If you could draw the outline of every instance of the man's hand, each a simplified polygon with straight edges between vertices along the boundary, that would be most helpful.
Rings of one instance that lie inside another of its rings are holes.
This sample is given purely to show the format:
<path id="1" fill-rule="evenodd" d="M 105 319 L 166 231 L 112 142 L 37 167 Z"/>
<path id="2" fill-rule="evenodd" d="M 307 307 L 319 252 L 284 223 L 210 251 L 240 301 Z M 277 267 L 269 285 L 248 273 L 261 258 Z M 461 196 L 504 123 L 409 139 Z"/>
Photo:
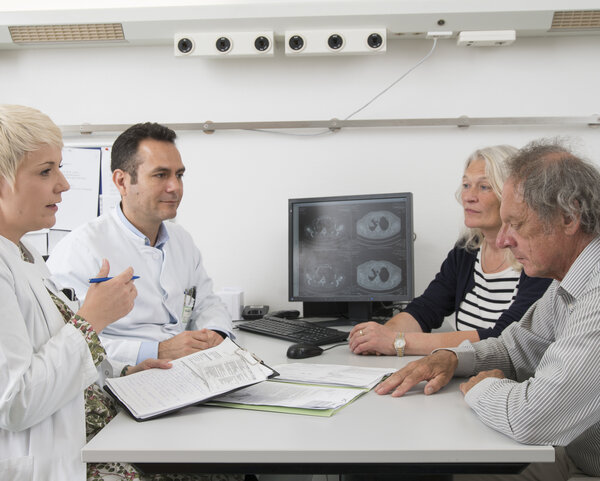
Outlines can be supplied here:
<path id="1" fill-rule="evenodd" d="M 458 364 L 458 358 L 454 352 L 445 350 L 440 350 L 424 358 L 409 363 L 403 368 L 378 385 L 374 390 L 379 394 L 387 394 L 392 391 L 392 397 L 399 397 L 403 395 L 416 385 L 422 381 L 428 381 L 423 392 L 427 395 L 432 394 L 438 391 L 450 381 L 455 371 Z"/>
<path id="2" fill-rule="evenodd" d="M 149 358 L 134 366 L 128 366 L 125 375 L 128 375 L 148 369 L 155 368 L 166 369 L 170 369 L 173 365 L 166 359 L 162 360 Z"/>
<path id="3" fill-rule="evenodd" d="M 349 337 L 349 347 L 352 353 L 366 355 L 372 354 L 383 355 L 396 355 L 396 351 L 394 347 L 394 343 L 396 332 L 390 328 L 371 321 L 372 322 L 361 323 L 355 326 L 351 331 Z"/>
<path id="4" fill-rule="evenodd" d="M 492 377 L 502 379 L 506 378 L 505 377 L 504 373 L 498 369 L 487 371 L 483 371 L 472 377 L 466 382 L 460 384 L 460 389 L 465 396 L 469 390 L 482 380 L 486 378 Z"/>
<path id="5" fill-rule="evenodd" d="M 185 331 L 168 340 L 160 342 L 158 348 L 158 359 L 176 359 L 193 353 L 202 350 L 219 345 L 224 340 L 219 334 L 211 330 L 205 329 L 191 331 Z"/>

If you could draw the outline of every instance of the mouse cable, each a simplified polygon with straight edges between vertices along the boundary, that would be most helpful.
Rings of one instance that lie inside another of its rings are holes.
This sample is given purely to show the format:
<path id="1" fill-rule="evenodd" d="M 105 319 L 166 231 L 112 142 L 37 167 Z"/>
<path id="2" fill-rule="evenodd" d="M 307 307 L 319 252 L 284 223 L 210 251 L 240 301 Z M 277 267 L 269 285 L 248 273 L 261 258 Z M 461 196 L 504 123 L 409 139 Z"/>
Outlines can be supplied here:
<path id="1" fill-rule="evenodd" d="M 335 347 L 344 346 L 350 344 L 347 342 L 342 343 L 336 344 L 327 348 L 323 348 L 323 352 L 324 351 L 335 348 Z"/>

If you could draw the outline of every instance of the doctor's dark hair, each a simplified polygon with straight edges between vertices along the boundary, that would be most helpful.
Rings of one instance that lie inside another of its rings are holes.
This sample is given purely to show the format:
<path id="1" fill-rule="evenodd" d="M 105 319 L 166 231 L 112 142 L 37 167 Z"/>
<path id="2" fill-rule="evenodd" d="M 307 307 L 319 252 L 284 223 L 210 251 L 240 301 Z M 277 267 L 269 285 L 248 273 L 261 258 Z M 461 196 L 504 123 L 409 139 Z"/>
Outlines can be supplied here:
<path id="1" fill-rule="evenodd" d="M 138 151 L 139 145 L 143 140 L 150 139 L 167 142 L 174 144 L 176 137 L 176 133 L 171 129 L 157 123 L 147 122 L 133 125 L 119 135 L 113 144 L 111 154 L 111 171 L 118 169 L 122 170 L 130 175 L 132 184 L 137 183 L 137 169 L 140 162 Z"/>
<path id="2" fill-rule="evenodd" d="M 550 232 L 558 216 L 563 215 L 579 221 L 582 232 L 594 235 L 600 235 L 600 173 L 594 165 L 587 161 L 578 157 L 561 144 L 558 139 L 542 139 L 530 143 L 523 148 L 508 162 L 509 176 L 526 205 L 535 212 Z"/>
<path id="3" fill-rule="evenodd" d="M 47 115 L 38 110 L 26 106 L 5 104 L 0 106 L 0 176 L 6 179 L 10 185 L 14 186 L 16 171 L 28 152 L 33 152 L 47 145 L 54 146 L 62 150 L 63 144 L 61 131 Z"/>

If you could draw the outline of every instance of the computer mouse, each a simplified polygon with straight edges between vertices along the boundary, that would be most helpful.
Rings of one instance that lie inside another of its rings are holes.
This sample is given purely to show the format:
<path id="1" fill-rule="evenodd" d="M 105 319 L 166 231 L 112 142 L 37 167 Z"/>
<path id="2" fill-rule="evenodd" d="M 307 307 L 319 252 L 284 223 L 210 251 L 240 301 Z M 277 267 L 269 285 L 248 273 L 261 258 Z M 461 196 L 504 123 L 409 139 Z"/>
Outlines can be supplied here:
<path id="1" fill-rule="evenodd" d="M 322 354 L 324 350 L 320 347 L 316 345 L 305 343 L 298 343 L 290 346 L 287 351 L 287 357 L 293 359 L 300 359 L 312 357 Z"/>

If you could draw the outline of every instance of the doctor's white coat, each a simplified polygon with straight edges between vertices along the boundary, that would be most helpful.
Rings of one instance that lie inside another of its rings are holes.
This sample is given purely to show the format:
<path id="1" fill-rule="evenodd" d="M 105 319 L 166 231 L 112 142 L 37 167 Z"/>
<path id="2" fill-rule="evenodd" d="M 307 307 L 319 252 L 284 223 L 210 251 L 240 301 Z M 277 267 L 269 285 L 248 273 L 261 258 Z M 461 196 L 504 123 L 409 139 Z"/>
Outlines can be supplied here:
<path id="1" fill-rule="evenodd" d="M 0 236 L 0 479 L 14 481 L 30 480 L 41 481 L 82 481 L 86 479 L 85 464 L 81 462 L 81 449 L 85 443 L 84 389 L 97 379 L 98 373 L 83 335 L 72 325 L 66 324 L 47 291 L 46 286 L 53 290 L 52 284 L 47 281 L 49 273 L 41 256 L 28 247 L 35 258 L 35 264 L 24 262 L 15 244 Z M 61 293 L 57 293 L 62 300 L 68 301 Z"/>
<path id="2" fill-rule="evenodd" d="M 171 222 L 164 222 L 163 226 L 167 230 L 168 238 L 162 250 L 145 244 L 145 240 L 130 230 L 119 217 L 117 210 L 113 209 L 70 233 L 57 244 L 51 254 L 47 264 L 54 279 L 60 286 L 74 288 L 79 299 L 83 301 L 89 286 L 89 278 L 97 275 L 104 257 L 110 262 L 110 275 L 117 275 L 131 265 L 139 279 L 135 280 L 137 295 L 133 309 L 128 315 L 106 327 L 100 337 L 110 359 L 132 365 L 144 359 L 137 357 L 142 343 L 154 343 L 154 351 L 148 357 L 157 357 L 158 342 L 169 339 L 187 329 L 206 329 L 218 330 L 233 338 L 231 317 L 221 299 L 213 293 L 212 283 L 203 266 L 201 255 L 190 234 L 180 226 Z M 184 291 L 195 287 L 196 297 L 189 324 L 185 325 L 182 317 L 185 299 Z"/>

